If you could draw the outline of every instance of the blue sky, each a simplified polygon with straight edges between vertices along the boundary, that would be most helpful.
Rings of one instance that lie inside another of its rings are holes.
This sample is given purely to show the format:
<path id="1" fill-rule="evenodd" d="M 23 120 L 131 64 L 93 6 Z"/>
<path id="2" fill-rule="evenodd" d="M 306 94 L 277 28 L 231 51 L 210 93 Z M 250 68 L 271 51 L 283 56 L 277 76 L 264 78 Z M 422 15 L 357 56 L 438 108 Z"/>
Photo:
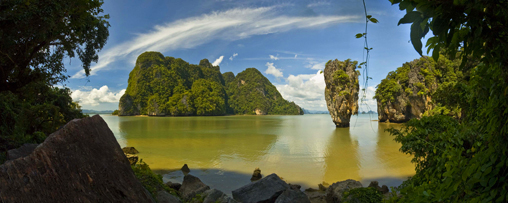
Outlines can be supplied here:
<path id="1" fill-rule="evenodd" d="M 326 110 L 326 104 L 324 100 L 324 78 L 318 71 L 324 69 L 324 63 L 331 59 L 350 59 L 362 61 L 363 55 L 363 39 L 355 39 L 355 34 L 364 32 L 365 26 L 363 4 L 361 0 L 310 0 L 306 1 L 256 0 L 198 0 L 194 1 L 108 0 L 103 5 L 104 13 L 110 15 L 110 34 L 107 44 L 99 54 L 99 62 L 92 65 L 92 75 L 85 79 L 83 74 L 80 61 L 76 59 L 65 60 L 67 74 L 72 77 L 64 84 L 73 91 L 72 98 L 81 104 L 83 109 L 113 110 L 118 108 L 118 100 L 126 89 L 129 74 L 138 55 L 146 51 L 160 51 L 163 55 L 179 58 L 194 64 L 205 58 L 219 65 L 222 73 L 231 71 L 236 74 L 250 67 L 254 67 L 261 71 L 277 88 L 285 99 L 295 102 L 305 109 L 316 110 Z M 379 20 L 378 24 L 368 23 L 369 46 L 373 48 L 370 59 L 369 76 L 374 79 L 369 80 L 366 103 L 375 111 L 375 101 L 371 99 L 376 86 L 387 74 L 403 64 L 419 57 L 409 41 L 409 25 L 397 26 L 397 22 L 405 14 L 387 0 L 366 0 L 367 12 Z M 366 106 L 360 106 L 360 110 L 367 110 Z"/>

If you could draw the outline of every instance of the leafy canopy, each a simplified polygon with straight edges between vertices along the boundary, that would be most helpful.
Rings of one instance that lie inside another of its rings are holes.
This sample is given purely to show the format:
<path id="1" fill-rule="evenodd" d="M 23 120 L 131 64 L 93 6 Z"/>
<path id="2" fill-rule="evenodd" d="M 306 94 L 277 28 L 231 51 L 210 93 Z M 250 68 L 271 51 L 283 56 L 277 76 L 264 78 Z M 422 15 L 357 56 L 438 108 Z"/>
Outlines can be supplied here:
<path id="1" fill-rule="evenodd" d="M 10 90 L 15 91 L 33 81 L 44 81 L 49 86 L 66 80 L 65 69 L 63 62 L 64 57 L 72 58 L 77 55 L 81 61 L 86 75 L 90 74 L 90 62 L 97 62 L 98 58 L 97 52 L 104 46 L 109 35 L 108 29 L 109 23 L 105 20 L 110 17 L 106 15 L 101 16 L 103 0 L 49 1 L 37 0 L 25 1 L 13 0 L 3 0 L 0 4 L 0 47 L 0 91 Z"/>
<path id="2" fill-rule="evenodd" d="M 86 75 L 90 74 L 90 64 L 98 60 L 97 52 L 103 48 L 109 35 L 108 28 L 108 15 L 101 15 L 103 0 L 95 0 L 51 1 L 35 0 L 26 1 L 16 0 L 1 0 L 0 5 L 0 124 L 0 162 L 5 151 L 18 147 L 24 143 L 40 143 L 50 134 L 72 119 L 84 117 L 77 103 L 72 102 L 69 89 L 53 87 L 56 83 L 63 82 L 68 78 L 65 74 L 63 59 L 78 56 L 83 65 Z"/>
<path id="3" fill-rule="evenodd" d="M 442 202 L 446 201 L 457 202 L 467 201 L 474 202 L 508 202 L 508 96 L 508 70 L 508 28 L 504 25 L 508 24 L 508 0 L 490 1 L 468 1 L 464 0 L 444 1 L 410 0 L 390 0 L 394 4 L 398 4 L 401 10 L 405 10 L 406 14 L 398 23 L 411 23 L 411 40 L 415 49 L 421 54 L 422 45 L 421 39 L 429 30 L 435 35 L 427 40 L 428 51 L 433 50 L 433 59 L 438 60 L 440 50 L 444 49 L 448 56 L 454 57 L 457 52 L 461 58 L 461 71 L 469 74 L 464 80 L 448 87 L 454 87 L 453 91 L 448 91 L 458 97 L 460 101 L 448 98 L 445 102 L 452 103 L 457 102 L 464 115 L 460 121 L 449 117 L 437 115 L 409 121 L 404 128 L 390 130 L 396 141 L 402 143 L 401 151 L 414 155 L 413 161 L 416 165 L 416 174 L 400 187 L 401 198 L 391 199 L 400 202 Z M 467 66 L 473 61 L 479 62 L 478 66 Z"/>

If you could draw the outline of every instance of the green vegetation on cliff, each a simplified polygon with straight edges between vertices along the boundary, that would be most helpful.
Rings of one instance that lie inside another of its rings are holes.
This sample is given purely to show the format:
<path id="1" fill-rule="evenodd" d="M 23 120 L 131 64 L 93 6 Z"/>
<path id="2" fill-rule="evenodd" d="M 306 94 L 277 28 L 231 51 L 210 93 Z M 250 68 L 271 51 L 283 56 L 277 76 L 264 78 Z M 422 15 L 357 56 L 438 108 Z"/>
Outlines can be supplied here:
<path id="1" fill-rule="evenodd" d="M 250 68 L 240 73 L 236 78 L 232 72 L 221 74 L 219 66 L 214 66 L 206 59 L 201 60 L 199 65 L 190 64 L 178 58 L 166 57 L 157 52 L 145 52 L 138 57 L 135 67 L 130 73 L 127 90 L 120 100 L 119 109 L 119 115 L 149 115 L 162 116 L 166 115 L 179 116 L 188 116 L 193 115 L 204 116 L 234 114 L 255 114 L 257 109 L 262 114 L 300 114 L 304 112 L 295 104 L 284 100 L 278 91 L 257 69 Z M 248 85 L 234 86 L 242 82 Z"/>
<path id="2" fill-rule="evenodd" d="M 381 110 L 388 102 L 393 103 L 398 99 L 407 100 L 405 104 L 411 106 L 412 100 L 416 97 L 422 97 L 429 98 L 427 106 L 430 110 L 424 108 L 425 115 L 444 114 L 456 117 L 460 117 L 460 110 L 457 105 L 446 101 L 451 90 L 456 84 L 463 81 L 464 75 L 459 68 L 460 64 L 460 60 L 451 60 L 442 54 L 437 63 L 432 57 L 423 57 L 411 62 L 405 63 L 394 71 L 389 72 L 387 76 L 377 87 L 374 98 L 378 100 Z"/>
<path id="3" fill-rule="evenodd" d="M 255 68 L 248 68 L 236 76 L 233 81 L 229 82 L 227 85 L 227 93 L 229 97 L 229 104 L 235 114 L 285 114 L 296 115 L 303 114 L 303 110 L 293 102 L 289 102 L 283 98 L 277 90 L 275 86 Z"/>

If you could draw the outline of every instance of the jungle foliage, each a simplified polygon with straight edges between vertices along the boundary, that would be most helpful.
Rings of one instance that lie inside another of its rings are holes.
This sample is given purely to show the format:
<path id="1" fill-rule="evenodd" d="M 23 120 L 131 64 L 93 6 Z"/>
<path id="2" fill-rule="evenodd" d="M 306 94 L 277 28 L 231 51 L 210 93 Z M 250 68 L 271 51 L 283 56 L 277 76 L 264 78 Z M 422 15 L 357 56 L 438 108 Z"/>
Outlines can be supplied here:
<path id="1" fill-rule="evenodd" d="M 69 89 L 54 87 L 57 83 L 63 83 L 68 77 L 62 59 L 78 57 L 82 63 L 85 75 L 90 75 L 90 64 L 98 60 L 97 52 L 103 48 L 109 35 L 108 28 L 108 15 L 102 15 L 102 0 L 51 1 L 33 0 L 29 1 L 3 0 L 0 3 L 0 125 L 0 158 L 7 150 L 18 147 L 24 143 L 40 143 L 50 134 L 72 119 L 84 117 L 77 103 L 72 102 Z"/>
<path id="2" fill-rule="evenodd" d="M 229 82 L 227 85 L 227 93 L 229 97 L 229 104 L 234 114 L 255 114 L 256 109 L 266 114 L 283 114 L 296 115 L 303 114 L 303 110 L 293 102 L 290 102 L 284 99 L 274 85 L 255 68 L 248 68 L 236 76 L 233 81 Z"/>
<path id="3" fill-rule="evenodd" d="M 398 23 L 411 23 L 411 41 L 415 49 L 421 54 L 422 45 L 421 40 L 430 30 L 435 35 L 427 40 L 428 51 L 432 50 L 434 61 L 443 58 L 438 54 L 443 48 L 447 56 L 452 57 L 458 54 L 461 60 L 460 70 L 469 74 L 461 83 L 442 85 L 443 88 L 439 94 L 448 95 L 442 102 L 458 105 L 462 109 L 463 117 L 459 121 L 448 116 L 438 115 L 424 117 L 419 120 L 411 120 L 401 129 L 391 129 L 390 133 L 395 135 L 395 140 L 402 144 L 401 151 L 414 155 L 413 161 L 416 165 L 416 174 L 402 184 L 399 190 L 401 196 L 389 200 L 396 202 L 508 202 L 508 196 L 508 107 L 508 57 L 508 27 L 508 0 L 492 1 L 468 1 L 464 0 L 446 1 L 406 0 L 390 0 L 394 4 L 398 4 L 401 10 L 405 10 L 406 14 Z M 468 67 L 469 61 L 479 61 L 477 66 Z"/>
<path id="4" fill-rule="evenodd" d="M 257 69 L 250 68 L 240 73 L 236 78 L 232 72 L 221 74 L 219 66 L 214 66 L 206 59 L 201 60 L 199 65 L 190 64 L 179 58 L 165 57 L 159 52 L 145 52 L 138 57 L 135 68 L 130 72 L 127 90 L 120 100 L 120 115 L 156 115 L 189 116 L 193 115 L 204 116 L 235 114 L 255 114 L 255 110 L 259 109 L 268 114 L 300 114 L 301 110 L 296 104 L 284 100 L 277 90 Z M 245 85 L 237 85 L 244 81 Z"/>

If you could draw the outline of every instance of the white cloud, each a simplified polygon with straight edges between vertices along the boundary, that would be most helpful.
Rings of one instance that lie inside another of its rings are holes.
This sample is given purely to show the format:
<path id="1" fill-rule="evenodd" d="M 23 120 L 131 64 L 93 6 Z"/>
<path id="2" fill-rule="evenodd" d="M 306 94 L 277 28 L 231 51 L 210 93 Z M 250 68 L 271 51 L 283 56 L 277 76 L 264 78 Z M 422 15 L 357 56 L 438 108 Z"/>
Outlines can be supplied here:
<path id="1" fill-rule="evenodd" d="M 282 71 L 279 70 L 281 69 L 277 69 L 274 65 L 274 63 L 270 63 L 268 62 L 264 65 L 268 67 L 267 68 L 265 71 L 266 74 L 270 74 L 276 77 L 283 77 L 283 75 Z"/>
<path id="2" fill-rule="evenodd" d="M 313 110 L 327 110 L 326 103 L 324 95 L 324 90 L 326 86 L 324 80 L 324 76 L 319 71 L 315 74 L 310 74 L 290 75 L 286 80 L 287 84 L 281 85 L 275 85 L 278 90 L 281 94 L 286 100 L 293 101 L 301 107 L 306 109 Z"/>
<path id="3" fill-rule="evenodd" d="M 324 94 L 326 85 L 324 79 L 324 75 L 319 72 L 318 70 L 316 74 L 310 74 L 290 75 L 286 80 L 287 84 L 281 84 L 275 85 L 278 90 L 284 98 L 290 101 L 293 101 L 301 107 L 310 110 L 320 110 L 325 111 L 327 110 L 325 98 Z M 372 99 L 375 93 L 375 87 L 369 86 L 366 90 L 366 96 L 364 102 L 360 101 L 363 95 L 362 87 L 360 87 L 359 98 L 359 111 L 368 111 L 370 110 L 377 111 L 377 104 L 375 99 Z"/>
<path id="4" fill-rule="evenodd" d="M 377 101 L 374 99 L 373 98 L 375 94 L 375 87 L 371 86 L 367 87 L 365 93 L 362 91 L 363 87 L 361 86 L 360 85 L 359 99 L 358 104 L 359 102 L 359 111 L 364 111 L 368 112 L 370 110 L 377 112 Z M 364 96 L 365 94 L 365 98 Z"/>
<path id="5" fill-rule="evenodd" d="M 296 57 L 299 55 L 295 54 L 294 58 L 298 58 Z"/>
<path id="6" fill-rule="evenodd" d="M 275 60 L 279 60 L 278 55 L 277 56 L 271 55 L 269 55 L 270 59 Z"/>
<path id="7" fill-rule="evenodd" d="M 121 96 L 125 93 L 125 89 L 123 89 L 116 93 L 109 90 L 108 86 L 105 85 L 98 89 L 94 88 L 88 91 L 87 88 L 80 90 L 76 90 L 72 92 L 71 96 L 74 101 L 78 101 L 80 105 L 98 106 L 102 103 L 118 103 L 120 99 Z"/>
<path id="8" fill-rule="evenodd" d="M 307 5 L 307 7 L 311 8 L 312 7 L 327 6 L 331 5 L 331 3 L 329 2 L 319 2 L 315 3 L 312 3 Z"/>
<path id="9" fill-rule="evenodd" d="M 235 53 L 228 59 L 232 61 L 234 58 L 234 57 L 238 56 L 238 53 Z"/>
<path id="10" fill-rule="evenodd" d="M 222 61 L 224 57 L 225 56 L 220 56 L 219 58 L 215 60 L 212 64 L 213 66 L 217 66 L 220 65 L 220 64 Z"/>
<path id="11" fill-rule="evenodd" d="M 180 49 L 186 49 L 196 47 L 214 40 L 224 40 L 233 41 L 250 37 L 256 35 L 284 32 L 295 29 L 304 29 L 329 26 L 341 23 L 354 22 L 361 22 L 361 16 L 340 16 L 336 15 L 330 16 L 285 16 L 276 11 L 277 7 L 245 8 L 237 8 L 228 10 L 179 20 L 169 23 L 155 26 L 152 31 L 140 34 L 129 40 L 105 50 L 99 53 L 99 60 L 97 64 L 91 67 L 91 74 L 94 75 L 101 71 L 109 68 L 111 63 L 116 61 L 136 58 L 140 54 L 146 51 L 154 51 L 165 52 Z M 72 78 L 83 78 L 85 75 L 83 69 L 73 75 Z"/>
<path id="12" fill-rule="evenodd" d="M 313 60 L 315 59 L 307 59 L 309 64 L 308 63 L 305 67 L 315 70 L 324 70 L 325 68 L 325 66 L 326 62 L 318 62 Z"/>

